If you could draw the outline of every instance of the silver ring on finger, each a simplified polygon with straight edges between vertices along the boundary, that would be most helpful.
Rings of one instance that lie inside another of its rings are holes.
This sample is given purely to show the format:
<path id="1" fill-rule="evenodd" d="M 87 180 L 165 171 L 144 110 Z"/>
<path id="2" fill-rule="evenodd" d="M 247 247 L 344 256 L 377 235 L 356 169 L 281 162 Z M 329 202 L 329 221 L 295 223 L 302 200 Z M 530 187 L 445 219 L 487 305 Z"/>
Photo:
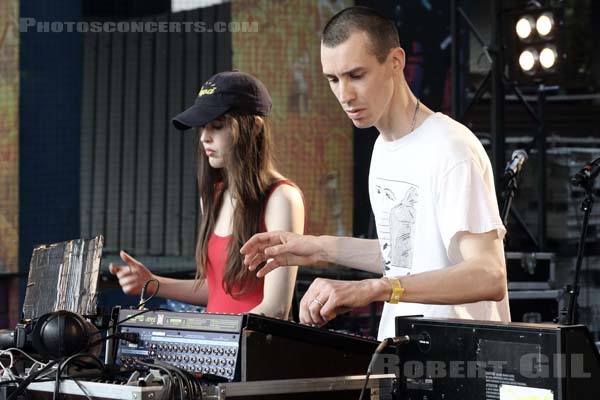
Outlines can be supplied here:
<path id="1" fill-rule="evenodd" d="M 318 298 L 314 298 L 312 301 L 316 303 L 320 306 L 322 307 L 324 305 Z"/>

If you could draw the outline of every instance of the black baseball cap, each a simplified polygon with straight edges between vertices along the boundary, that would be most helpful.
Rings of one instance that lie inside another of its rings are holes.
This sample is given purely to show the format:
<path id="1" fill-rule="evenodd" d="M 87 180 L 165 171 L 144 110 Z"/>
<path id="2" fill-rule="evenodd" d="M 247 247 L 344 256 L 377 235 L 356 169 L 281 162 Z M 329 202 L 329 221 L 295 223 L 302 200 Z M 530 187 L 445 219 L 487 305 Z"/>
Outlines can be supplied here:
<path id="1" fill-rule="evenodd" d="M 205 125 L 228 112 L 240 115 L 258 115 L 265 116 L 269 114 L 272 106 L 271 98 L 264 84 L 252 75 L 238 71 L 229 71 L 216 74 L 206 81 L 200 90 L 194 104 L 180 114 L 173 118 L 172 122 L 177 130 L 184 130 Z"/>

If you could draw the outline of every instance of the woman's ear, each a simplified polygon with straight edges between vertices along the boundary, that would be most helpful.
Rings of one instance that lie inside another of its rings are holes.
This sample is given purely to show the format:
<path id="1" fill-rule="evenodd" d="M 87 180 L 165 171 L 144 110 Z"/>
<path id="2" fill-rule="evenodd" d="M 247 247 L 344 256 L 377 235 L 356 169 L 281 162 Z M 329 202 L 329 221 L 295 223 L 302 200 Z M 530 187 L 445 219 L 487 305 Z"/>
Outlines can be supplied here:
<path id="1" fill-rule="evenodd" d="M 264 120 L 261 116 L 255 115 L 254 118 L 256 124 L 261 128 L 264 126 Z"/>

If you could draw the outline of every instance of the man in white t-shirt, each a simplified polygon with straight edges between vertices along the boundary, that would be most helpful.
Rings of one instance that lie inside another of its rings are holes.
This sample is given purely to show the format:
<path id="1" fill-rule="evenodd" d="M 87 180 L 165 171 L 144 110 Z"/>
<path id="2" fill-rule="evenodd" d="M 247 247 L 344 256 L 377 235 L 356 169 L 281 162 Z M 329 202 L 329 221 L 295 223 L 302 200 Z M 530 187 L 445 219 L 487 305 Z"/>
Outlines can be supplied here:
<path id="1" fill-rule="evenodd" d="M 251 271 L 266 262 L 256 275 L 262 276 L 281 265 L 304 265 L 325 261 L 382 274 L 383 278 L 355 281 L 315 280 L 301 301 L 300 322 L 321 326 L 342 312 L 377 301 L 386 301 L 378 334 L 379 339 L 394 336 L 395 316 L 421 314 L 425 316 L 504 321 L 510 321 L 507 295 L 506 274 L 502 242 L 505 232 L 498 210 L 490 161 L 478 139 L 464 126 L 440 113 L 435 113 L 419 102 L 410 90 L 404 76 L 405 54 L 399 43 L 396 28 L 390 20 L 373 10 L 361 7 L 350 7 L 333 16 L 324 28 L 321 45 L 322 68 L 332 91 L 355 126 L 359 128 L 376 127 L 380 133 L 373 151 L 369 179 L 369 194 L 377 226 L 378 240 L 325 236 L 305 236 L 284 232 L 271 232 L 254 235 L 241 250 Z"/>

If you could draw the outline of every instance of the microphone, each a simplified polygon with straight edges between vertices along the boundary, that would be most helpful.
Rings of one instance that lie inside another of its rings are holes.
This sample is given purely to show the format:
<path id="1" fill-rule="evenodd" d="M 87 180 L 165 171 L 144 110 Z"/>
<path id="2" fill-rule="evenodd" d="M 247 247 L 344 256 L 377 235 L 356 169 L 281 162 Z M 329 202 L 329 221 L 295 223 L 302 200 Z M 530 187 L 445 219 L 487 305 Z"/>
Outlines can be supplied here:
<path id="1" fill-rule="evenodd" d="M 505 168 L 504 177 L 509 179 L 515 177 L 520 171 L 523 165 L 527 161 L 528 157 L 527 152 L 523 149 L 518 149 L 512 152 L 512 160 L 508 162 Z"/>
<path id="2" fill-rule="evenodd" d="M 587 182 L 592 181 L 597 177 L 600 172 L 600 157 L 599 157 L 587 164 L 578 172 L 571 178 L 571 184 L 574 186 L 584 186 Z"/>
<path id="3" fill-rule="evenodd" d="M 9 348 L 16 347 L 16 331 L 14 330 L 10 330 L 2 329 L 4 330 L 0 330 L 0 350 L 8 349 Z"/>
<path id="4" fill-rule="evenodd" d="M 28 335 L 31 330 L 31 325 L 23 324 L 18 324 L 14 330 L 4 329 L 0 330 L 0 350 L 4 350 L 10 348 L 17 348 L 27 350 L 31 350 L 28 344 Z"/>

